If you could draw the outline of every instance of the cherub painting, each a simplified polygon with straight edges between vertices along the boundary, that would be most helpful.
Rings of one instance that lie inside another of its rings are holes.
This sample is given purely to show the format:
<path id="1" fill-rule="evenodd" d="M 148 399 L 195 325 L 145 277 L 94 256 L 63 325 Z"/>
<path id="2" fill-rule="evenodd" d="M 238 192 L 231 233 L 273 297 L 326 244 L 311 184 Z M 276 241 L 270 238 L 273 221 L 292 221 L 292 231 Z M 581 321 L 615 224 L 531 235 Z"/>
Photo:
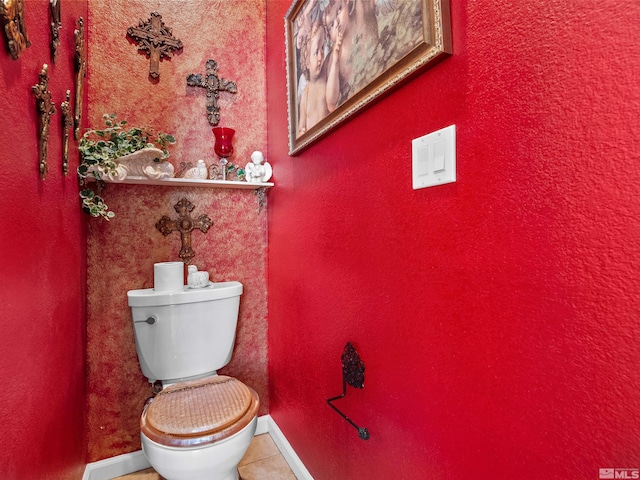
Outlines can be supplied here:
<path id="1" fill-rule="evenodd" d="M 364 91 L 371 88 L 382 76 L 395 74 L 394 67 L 403 62 L 421 46 L 425 44 L 425 21 L 433 16 L 433 12 L 424 10 L 433 3 L 425 0 L 296 0 L 287 15 L 290 128 L 290 135 L 293 145 L 299 138 L 315 135 L 344 110 L 352 108 Z M 436 8 L 447 0 L 434 1 Z"/>

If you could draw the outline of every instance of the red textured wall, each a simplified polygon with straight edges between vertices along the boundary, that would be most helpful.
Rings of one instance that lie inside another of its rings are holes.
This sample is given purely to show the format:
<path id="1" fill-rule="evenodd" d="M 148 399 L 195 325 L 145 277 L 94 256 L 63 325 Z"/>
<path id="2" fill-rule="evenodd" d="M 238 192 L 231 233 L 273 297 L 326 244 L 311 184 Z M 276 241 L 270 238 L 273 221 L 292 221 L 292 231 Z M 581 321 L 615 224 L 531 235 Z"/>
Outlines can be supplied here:
<path id="1" fill-rule="evenodd" d="M 67 177 L 62 176 L 61 127 L 60 104 L 67 89 L 74 91 L 73 58 L 75 49 L 73 32 L 77 18 L 86 15 L 86 0 L 63 0 L 61 7 L 62 23 L 61 44 L 56 63 L 52 64 L 49 52 L 49 0 L 28 0 L 25 4 L 27 31 L 32 44 L 17 60 L 12 60 L 5 46 L 4 34 L 0 39 L 0 110 L 2 114 L 0 141 L 0 264 L 0 294 L 2 343 L 0 358 L 0 376 L 4 385 L 0 391 L 0 419 L 3 441 L 0 457 L 0 478 L 10 480 L 80 479 L 84 470 L 86 445 L 85 426 L 84 340 L 85 336 L 85 234 L 78 202 L 77 180 L 73 172 Z M 38 75 L 44 63 L 49 64 L 49 87 L 58 111 L 51 119 L 48 161 L 49 172 L 45 181 L 40 180 L 38 170 L 37 114 L 31 86 L 38 83 Z M 70 156 L 71 172 L 77 167 L 77 156 Z"/>
<path id="2" fill-rule="evenodd" d="M 595 479 L 601 467 L 640 467 L 640 324 L 638 308 L 640 293 L 640 156 L 640 84 L 640 7 L 636 1 L 498 2 L 451 1 L 454 55 L 348 122 L 296 158 L 288 157 L 283 18 L 291 2 L 268 1 L 267 20 L 269 150 L 279 181 L 272 193 L 269 221 L 269 313 L 271 413 L 315 479 Z M 455 184 L 414 191 L 411 187 L 411 139 L 456 123 L 458 179 Z M 366 365 L 365 389 L 351 390 L 341 406 L 354 421 L 370 429 L 371 439 L 366 442 L 324 402 L 341 391 L 340 355 L 347 340 L 354 343 Z"/>

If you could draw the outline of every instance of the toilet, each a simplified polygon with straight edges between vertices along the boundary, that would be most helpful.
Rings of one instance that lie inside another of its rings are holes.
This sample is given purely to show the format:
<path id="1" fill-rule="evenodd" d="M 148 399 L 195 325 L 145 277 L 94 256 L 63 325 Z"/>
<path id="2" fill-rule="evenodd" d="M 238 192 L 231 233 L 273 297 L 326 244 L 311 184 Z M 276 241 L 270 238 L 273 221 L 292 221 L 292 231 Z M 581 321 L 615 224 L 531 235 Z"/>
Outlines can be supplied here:
<path id="1" fill-rule="evenodd" d="M 143 452 L 154 469 L 167 480 L 239 480 L 237 466 L 247 450 L 256 431 L 259 397 L 255 391 L 232 377 L 217 375 L 217 370 L 229 363 L 235 341 L 240 297 L 244 289 L 240 282 L 210 282 L 206 287 L 194 289 L 187 287 L 165 290 L 152 288 L 128 291 L 128 302 L 132 312 L 137 354 L 142 372 L 159 392 L 145 404 L 141 417 L 141 439 Z"/>

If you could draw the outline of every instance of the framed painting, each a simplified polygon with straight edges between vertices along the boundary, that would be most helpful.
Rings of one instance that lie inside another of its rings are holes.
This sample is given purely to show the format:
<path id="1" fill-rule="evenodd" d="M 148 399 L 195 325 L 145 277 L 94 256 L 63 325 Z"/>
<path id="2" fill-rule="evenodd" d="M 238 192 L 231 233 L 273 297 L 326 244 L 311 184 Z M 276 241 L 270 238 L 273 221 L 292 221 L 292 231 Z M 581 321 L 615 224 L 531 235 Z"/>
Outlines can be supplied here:
<path id="1" fill-rule="evenodd" d="M 289 153 L 294 156 L 414 74 L 452 52 L 448 0 L 295 0 L 285 16 L 289 126 Z"/>

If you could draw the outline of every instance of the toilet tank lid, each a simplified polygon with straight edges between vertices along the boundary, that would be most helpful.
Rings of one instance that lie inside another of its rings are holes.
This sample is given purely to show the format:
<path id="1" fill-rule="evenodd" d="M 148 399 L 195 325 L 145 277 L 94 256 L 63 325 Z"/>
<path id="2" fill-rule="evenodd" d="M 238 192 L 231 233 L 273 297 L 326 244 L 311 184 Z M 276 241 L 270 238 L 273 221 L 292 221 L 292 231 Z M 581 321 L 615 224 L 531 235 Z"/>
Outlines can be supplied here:
<path id="1" fill-rule="evenodd" d="M 184 286 L 182 290 L 167 292 L 168 291 L 157 292 L 153 288 L 133 290 L 127 292 L 129 307 L 140 307 L 170 305 L 216 300 L 238 296 L 243 293 L 243 286 L 240 282 L 234 281 L 228 282 L 210 282 L 208 286 L 203 288 L 194 289 Z"/>

